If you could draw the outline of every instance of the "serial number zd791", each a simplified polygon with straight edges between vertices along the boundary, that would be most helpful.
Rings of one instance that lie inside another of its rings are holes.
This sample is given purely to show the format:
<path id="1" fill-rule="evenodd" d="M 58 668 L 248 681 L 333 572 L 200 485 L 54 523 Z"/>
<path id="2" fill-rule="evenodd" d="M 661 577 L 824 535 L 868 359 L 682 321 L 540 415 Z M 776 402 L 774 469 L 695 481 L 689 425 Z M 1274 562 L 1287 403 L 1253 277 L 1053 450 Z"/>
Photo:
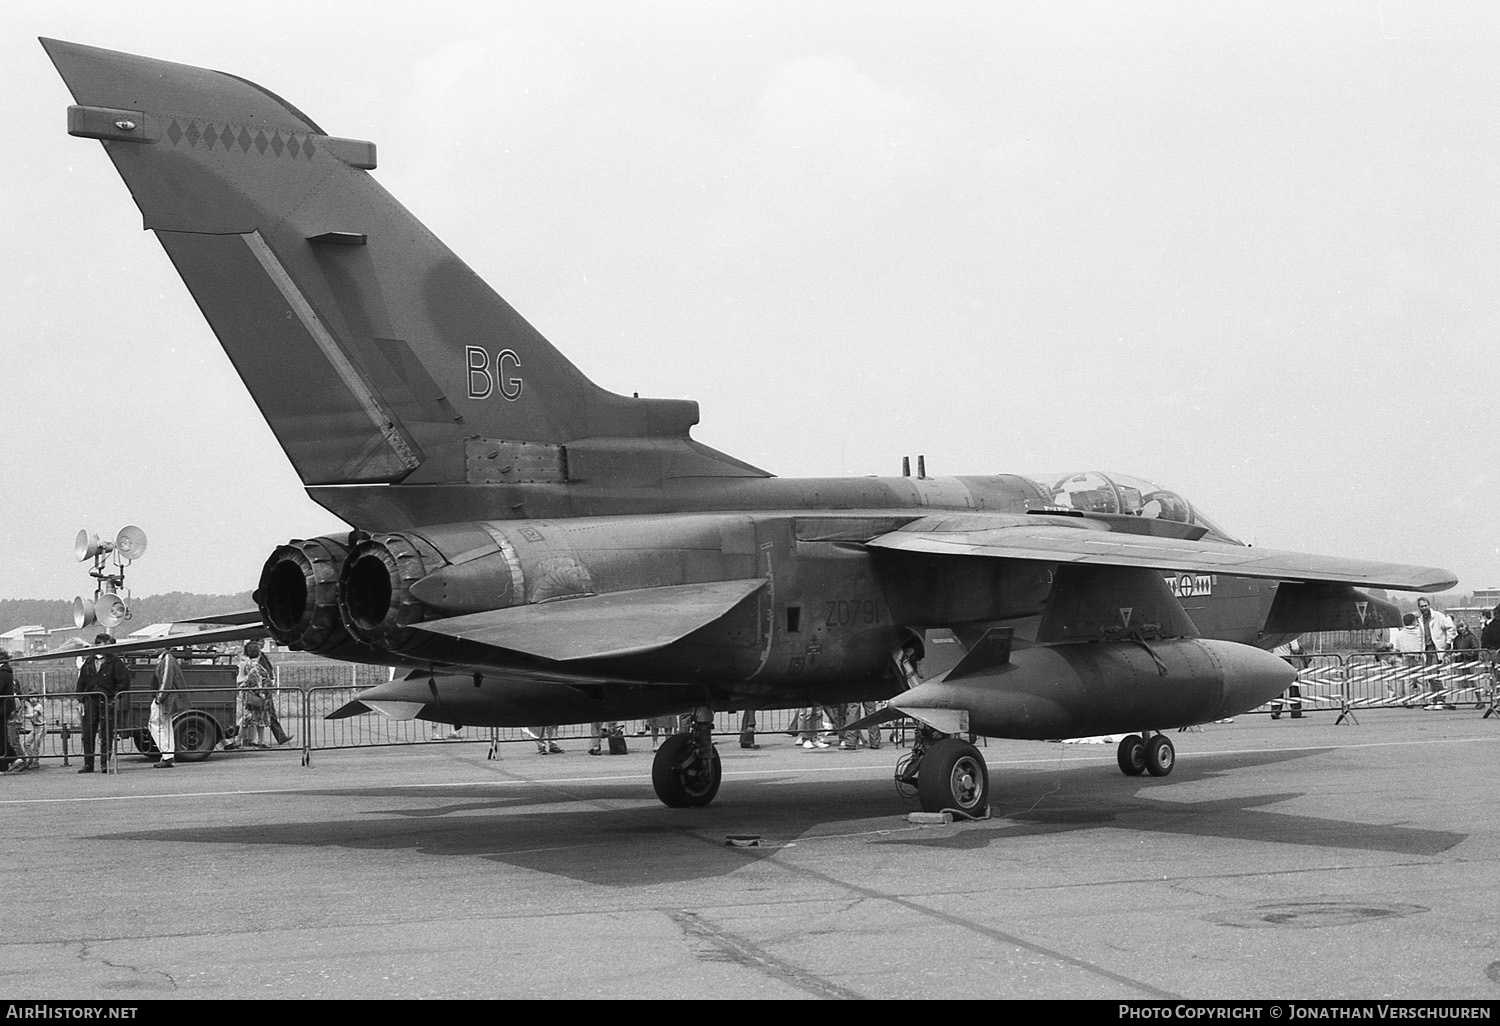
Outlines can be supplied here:
<path id="1" fill-rule="evenodd" d="M 855 599 L 849 600 L 826 601 L 823 605 L 823 618 L 826 625 L 831 628 L 876 624 L 879 619 L 878 605 L 874 599 Z"/>

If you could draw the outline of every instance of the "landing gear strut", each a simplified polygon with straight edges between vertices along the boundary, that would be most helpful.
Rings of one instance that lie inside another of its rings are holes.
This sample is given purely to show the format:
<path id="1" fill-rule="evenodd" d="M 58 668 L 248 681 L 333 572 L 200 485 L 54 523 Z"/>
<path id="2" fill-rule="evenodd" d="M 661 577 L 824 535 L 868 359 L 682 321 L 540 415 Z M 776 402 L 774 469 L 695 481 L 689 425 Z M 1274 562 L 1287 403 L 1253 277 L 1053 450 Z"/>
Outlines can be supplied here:
<path id="1" fill-rule="evenodd" d="M 712 718 L 700 717 L 691 732 L 668 736 L 657 752 L 652 765 L 652 783 L 657 796 L 665 805 L 675 808 L 701 807 L 709 804 L 718 792 L 722 777 L 721 759 L 712 741 Z"/>
<path id="2" fill-rule="evenodd" d="M 1169 738 L 1161 734 L 1150 735 L 1149 730 L 1140 735 L 1130 735 L 1121 741 L 1117 751 L 1117 762 L 1125 775 L 1136 776 L 1146 772 L 1153 776 L 1161 777 L 1169 774 L 1175 764 L 1175 749 Z"/>

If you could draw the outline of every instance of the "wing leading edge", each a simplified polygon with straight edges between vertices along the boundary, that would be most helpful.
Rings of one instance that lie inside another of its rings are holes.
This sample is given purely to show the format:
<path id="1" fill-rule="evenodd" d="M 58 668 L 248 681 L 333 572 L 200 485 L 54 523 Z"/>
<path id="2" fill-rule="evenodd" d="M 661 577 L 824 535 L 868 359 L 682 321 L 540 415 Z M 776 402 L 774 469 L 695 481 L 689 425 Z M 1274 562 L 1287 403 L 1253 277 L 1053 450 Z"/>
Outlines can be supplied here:
<path id="1" fill-rule="evenodd" d="M 1420 592 L 1440 592 L 1456 586 L 1457 578 L 1442 569 L 1116 532 L 1092 521 L 1071 518 L 1065 523 L 1028 521 L 987 527 L 975 518 L 928 517 L 867 541 L 871 548 L 933 554 L 1209 573 L 1277 580 L 1355 584 L 1364 587 Z"/>

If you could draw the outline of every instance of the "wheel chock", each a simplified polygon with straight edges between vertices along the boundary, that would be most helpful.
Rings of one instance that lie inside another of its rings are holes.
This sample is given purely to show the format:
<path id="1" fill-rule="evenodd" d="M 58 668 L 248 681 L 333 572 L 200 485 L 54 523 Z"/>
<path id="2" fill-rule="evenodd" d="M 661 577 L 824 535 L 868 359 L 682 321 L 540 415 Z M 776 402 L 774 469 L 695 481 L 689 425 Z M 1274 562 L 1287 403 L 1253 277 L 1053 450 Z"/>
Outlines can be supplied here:
<path id="1" fill-rule="evenodd" d="M 973 812 L 951 809 L 935 813 L 925 812 L 909 812 L 906 817 L 907 822 L 917 825 L 950 825 L 957 819 L 962 819 L 966 821 L 979 821 L 991 819 L 991 808 L 987 804 L 983 809 Z"/>
<path id="2" fill-rule="evenodd" d="M 907 822 L 918 825 L 950 825 L 953 821 L 953 813 L 946 811 L 933 813 L 927 812 L 911 812 L 906 815 Z"/>

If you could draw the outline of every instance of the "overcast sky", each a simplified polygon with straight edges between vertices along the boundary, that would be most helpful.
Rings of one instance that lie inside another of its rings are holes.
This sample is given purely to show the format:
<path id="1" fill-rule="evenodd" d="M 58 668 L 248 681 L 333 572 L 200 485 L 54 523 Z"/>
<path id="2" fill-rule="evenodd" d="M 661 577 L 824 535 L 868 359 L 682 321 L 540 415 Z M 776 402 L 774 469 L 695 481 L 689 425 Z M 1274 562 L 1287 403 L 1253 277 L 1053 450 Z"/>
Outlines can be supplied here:
<path id="1" fill-rule="evenodd" d="M 75 532 L 140 524 L 152 546 L 126 580 L 136 594 L 250 589 L 274 545 L 343 527 L 304 496 L 299 482 L 97 142 L 66 136 L 67 91 L 34 37 L 45 35 L 227 71 L 264 85 L 334 134 L 377 142 L 380 181 L 601 386 L 700 401 L 699 440 L 784 476 L 898 474 L 902 454 L 924 454 L 933 475 L 1106 469 L 1176 488 L 1231 532 L 1260 546 L 1442 566 L 1459 574 L 1461 591 L 1500 584 L 1497 315 L 1500 6 L 1489 2 L 831 3 L 164 2 L 7 2 L 0 73 L 12 120 L 0 149 L 0 273 L 3 598 L 65 598 L 92 587 L 70 552 Z"/>

